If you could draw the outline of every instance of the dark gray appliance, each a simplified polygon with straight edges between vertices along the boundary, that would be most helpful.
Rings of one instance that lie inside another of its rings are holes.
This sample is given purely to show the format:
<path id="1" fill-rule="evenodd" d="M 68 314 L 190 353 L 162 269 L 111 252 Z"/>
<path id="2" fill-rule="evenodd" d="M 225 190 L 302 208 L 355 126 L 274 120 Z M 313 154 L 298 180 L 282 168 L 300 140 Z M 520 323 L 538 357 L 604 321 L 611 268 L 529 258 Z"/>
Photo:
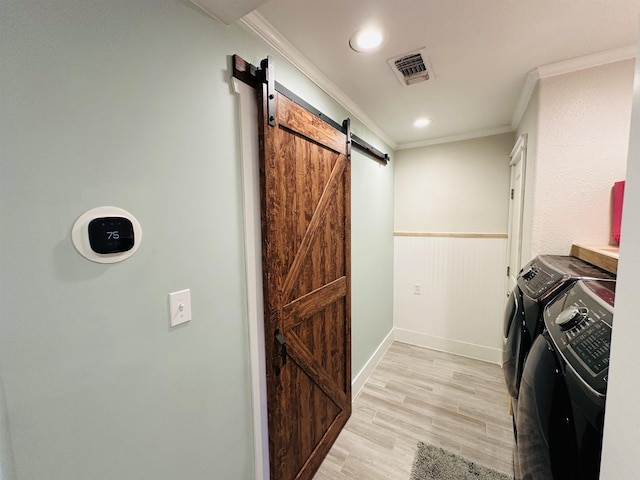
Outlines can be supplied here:
<path id="1" fill-rule="evenodd" d="M 503 370 L 508 391 L 511 397 L 512 409 L 514 416 L 514 428 L 516 428 L 517 407 L 520 383 L 525 362 L 533 343 L 544 327 L 542 313 L 545 306 L 579 279 L 597 279 L 609 281 L 616 281 L 614 275 L 575 257 L 554 255 L 542 255 L 534 258 L 520 271 L 515 288 L 510 294 L 505 311 L 503 339 Z"/>
<path id="2" fill-rule="evenodd" d="M 593 281 L 578 281 L 549 304 L 544 311 L 545 331 L 534 342 L 524 368 L 519 395 L 517 422 L 517 462 L 520 466 L 515 477 L 527 480 L 597 480 L 599 476 L 612 327 L 615 298 L 615 282 Z"/>

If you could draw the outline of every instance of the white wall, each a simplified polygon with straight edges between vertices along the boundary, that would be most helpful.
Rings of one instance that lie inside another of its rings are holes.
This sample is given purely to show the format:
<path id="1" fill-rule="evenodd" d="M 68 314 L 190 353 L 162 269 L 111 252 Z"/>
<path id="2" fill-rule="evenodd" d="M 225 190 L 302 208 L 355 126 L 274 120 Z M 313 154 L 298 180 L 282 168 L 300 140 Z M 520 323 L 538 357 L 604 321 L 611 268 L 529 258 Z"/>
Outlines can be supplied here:
<path id="1" fill-rule="evenodd" d="M 394 297 L 394 321 L 396 339 L 410 343 L 501 364 L 502 340 L 502 329 L 504 310 L 506 239 L 502 238 L 395 237 Z M 414 294 L 414 285 L 420 285 L 420 294 Z"/>
<path id="2" fill-rule="evenodd" d="M 536 152 L 528 151 L 528 167 L 534 167 L 526 173 L 532 175 L 527 185 L 532 181 L 533 197 L 531 205 L 530 236 L 525 235 L 525 252 L 529 252 L 529 257 L 542 253 L 555 254 L 568 254 L 572 243 L 595 244 L 608 244 L 610 228 L 610 202 L 611 188 L 615 182 L 625 179 L 633 76 L 633 61 L 629 60 L 541 79 L 539 83 L 537 138 L 534 143 Z M 527 133 L 521 127 L 518 133 Z"/>
<path id="3" fill-rule="evenodd" d="M 501 330 L 503 318 L 510 172 L 509 155 L 514 143 L 513 133 L 499 135 L 397 152 L 394 269 L 394 323 L 397 339 L 408 342 L 499 363 L 501 359 Z M 421 294 L 413 293 L 417 284 Z"/>
<path id="4" fill-rule="evenodd" d="M 462 232 L 503 233 L 507 231 L 509 178 L 508 157 L 514 143 L 514 133 L 498 135 L 399 151 L 397 157 L 395 187 L 396 191 L 394 231 L 419 232 Z"/>
<path id="5" fill-rule="evenodd" d="M 640 323 L 637 318 L 640 307 L 637 276 L 640 270 L 640 178 L 640 63 L 635 66 L 635 82 L 633 96 L 633 112 L 627 169 L 618 276 L 616 291 L 615 320 L 613 332 L 605 422 L 604 443 L 602 457 L 601 480 L 629 480 L 636 479 L 640 470 L 640 457 L 638 453 L 640 446 L 640 409 L 640 384 L 637 373 L 638 359 L 638 345 L 640 341 Z"/>
<path id="6" fill-rule="evenodd" d="M 329 115 L 340 120 L 349 114 L 264 44 L 238 26 L 221 26 L 184 0 L 58 0 L 54 2 L 0 1 L 0 145 L 0 226 L 0 469 L 2 480 L 205 479 L 254 479 L 254 467 L 241 172 L 238 98 L 230 91 L 230 55 L 236 53 L 255 64 L 268 55 L 274 56 L 279 81 Z M 353 187 L 352 216 L 381 222 L 364 236 L 360 225 L 354 226 L 352 250 L 359 252 L 351 271 L 360 284 L 353 291 L 353 352 L 367 359 L 391 328 L 393 168 L 379 168 L 375 161 L 359 157 L 354 160 L 353 184 L 373 174 L 379 177 L 370 189 Z M 71 225 L 84 210 L 101 205 L 116 205 L 131 211 L 140 221 L 145 236 L 138 252 L 123 263 L 110 265 L 92 263 L 79 256 L 70 242 Z M 190 287 L 194 320 L 176 329 L 168 329 L 167 293 Z M 386 146 L 365 131 L 357 133 L 383 150 Z"/>
<path id="7" fill-rule="evenodd" d="M 534 212 L 533 207 L 535 193 L 536 165 L 538 141 L 539 105 L 539 88 L 537 84 L 533 91 L 517 130 L 517 137 L 523 134 L 527 134 L 527 147 L 525 165 L 525 176 L 523 209 L 522 230 L 522 238 L 521 236 L 522 248 L 521 261 L 523 264 L 533 258 L 531 241 L 532 237 L 532 229 Z"/>

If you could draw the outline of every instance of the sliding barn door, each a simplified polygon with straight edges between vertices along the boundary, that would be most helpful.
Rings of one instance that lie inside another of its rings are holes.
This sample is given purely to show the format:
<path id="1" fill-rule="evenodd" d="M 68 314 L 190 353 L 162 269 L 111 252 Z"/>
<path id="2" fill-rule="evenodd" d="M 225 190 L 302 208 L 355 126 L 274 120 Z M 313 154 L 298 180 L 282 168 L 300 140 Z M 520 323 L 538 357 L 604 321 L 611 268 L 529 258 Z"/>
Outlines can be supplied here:
<path id="1" fill-rule="evenodd" d="M 275 91 L 267 93 L 267 85 L 258 86 L 260 137 L 261 204 L 265 312 L 265 338 L 271 480 L 311 479 L 351 413 L 350 284 L 350 164 L 347 152 L 347 136 Z M 267 106 L 271 100 L 271 111 Z"/>

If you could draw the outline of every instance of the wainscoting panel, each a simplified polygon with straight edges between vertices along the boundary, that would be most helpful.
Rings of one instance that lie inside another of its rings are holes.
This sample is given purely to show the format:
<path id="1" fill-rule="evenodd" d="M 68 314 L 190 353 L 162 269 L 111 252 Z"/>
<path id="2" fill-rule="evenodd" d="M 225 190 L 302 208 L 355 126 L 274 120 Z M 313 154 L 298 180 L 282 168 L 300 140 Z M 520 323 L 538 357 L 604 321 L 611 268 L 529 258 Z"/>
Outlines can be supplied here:
<path id="1" fill-rule="evenodd" d="M 394 316 L 395 338 L 401 341 L 501 364 L 503 314 L 506 297 L 506 235 L 458 234 L 420 234 L 396 233 L 394 249 Z"/>

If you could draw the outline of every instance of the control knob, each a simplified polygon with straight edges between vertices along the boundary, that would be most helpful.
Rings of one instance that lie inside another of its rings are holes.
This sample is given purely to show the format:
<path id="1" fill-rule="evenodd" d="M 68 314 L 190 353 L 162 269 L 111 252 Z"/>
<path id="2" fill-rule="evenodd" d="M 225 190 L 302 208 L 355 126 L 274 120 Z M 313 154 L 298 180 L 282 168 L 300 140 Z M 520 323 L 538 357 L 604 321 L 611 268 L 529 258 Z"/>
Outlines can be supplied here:
<path id="1" fill-rule="evenodd" d="M 520 275 L 524 278 L 524 279 L 528 281 L 535 277 L 537 273 L 537 269 L 535 266 L 531 266 L 525 271 Z"/>
<path id="2" fill-rule="evenodd" d="M 556 317 L 555 324 L 559 326 L 563 330 L 567 330 L 571 328 L 577 324 L 587 316 L 588 310 L 584 307 L 577 307 L 573 306 L 564 310 Z"/>

